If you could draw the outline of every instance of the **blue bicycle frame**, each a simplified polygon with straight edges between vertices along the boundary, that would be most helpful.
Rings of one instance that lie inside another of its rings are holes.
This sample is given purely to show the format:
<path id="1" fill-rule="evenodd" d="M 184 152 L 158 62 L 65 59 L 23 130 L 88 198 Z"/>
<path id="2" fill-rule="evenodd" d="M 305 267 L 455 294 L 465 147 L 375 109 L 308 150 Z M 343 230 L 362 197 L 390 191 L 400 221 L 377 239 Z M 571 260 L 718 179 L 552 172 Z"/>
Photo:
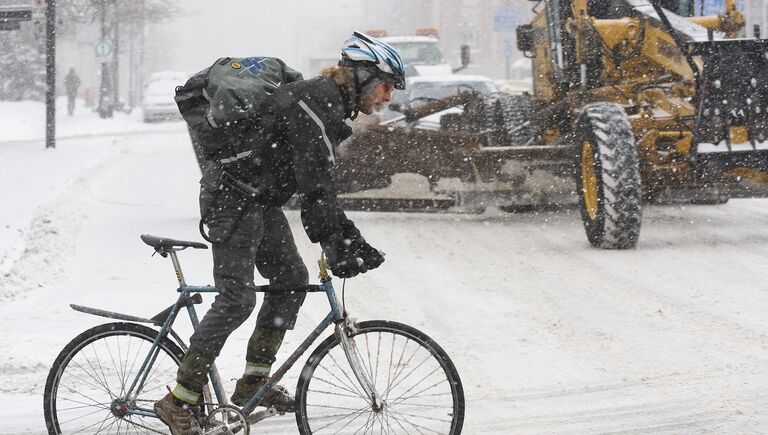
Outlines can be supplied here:
<path id="1" fill-rule="evenodd" d="M 170 250 L 165 253 L 170 256 L 179 282 L 179 296 L 175 304 L 152 319 L 148 319 L 86 307 L 70 305 L 75 310 L 111 318 L 161 325 L 159 332 L 139 370 L 136 377 L 125 393 L 125 397 L 131 397 L 134 392 L 142 390 L 150 372 L 148 368 L 153 365 L 161 349 L 159 344 L 170 334 L 174 337 L 179 345 L 186 351 L 186 347 L 183 342 L 173 330 L 172 326 L 181 310 L 186 307 L 192 324 L 195 328 L 200 323 L 194 305 L 203 301 L 199 293 L 219 293 L 215 286 L 195 286 L 186 284 L 175 250 Z M 345 314 L 340 308 L 324 261 L 321 257 L 320 266 L 321 285 L 306 285 L 298 290 L 309 292 L 325 292 L 330 306 L 330 311 L 327 315 L 276 371 L 269 377 L 267 381 L 241 409 L 242 414 L 248 415 L 255 409 L 272 386 L 278 383 L 284 375 L 330 325 L 344 322 Z M 224 405 L 228 403 L 216 365 L 213 363 L 209 372 L 210 381 L 218 403 Z M 157 417 L 155 410 L 139 407 L 135 407 L 129 413 L 150 417 Z M 257 292 L 275 291 L 267 285 L 255 287 Z"/>

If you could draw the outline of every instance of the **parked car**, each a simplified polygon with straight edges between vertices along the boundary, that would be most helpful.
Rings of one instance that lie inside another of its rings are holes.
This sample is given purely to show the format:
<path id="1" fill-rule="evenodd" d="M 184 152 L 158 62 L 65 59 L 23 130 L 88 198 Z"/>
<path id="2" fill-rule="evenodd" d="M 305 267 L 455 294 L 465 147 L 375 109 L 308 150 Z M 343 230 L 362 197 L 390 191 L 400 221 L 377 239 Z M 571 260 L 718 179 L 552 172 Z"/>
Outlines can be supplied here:
<path id="1" fill-rule="evenodd" d="M 146 84 L 144 88 L 142 106 L 144 122 L 180 120 L 181 116 L 174 100 L 176 86 L 184 83 L 176 80 L 161 79 L 152 81 Z"/>
<path id="2" fill-rule="evenodd" d="M 188 72 L 180 71 L 160 71 L 151 73 L 148 80 L 145 81 L 148 83 L 155 81 L 175 81 L 179 85 L 185 83 L 193 74 Z"/>

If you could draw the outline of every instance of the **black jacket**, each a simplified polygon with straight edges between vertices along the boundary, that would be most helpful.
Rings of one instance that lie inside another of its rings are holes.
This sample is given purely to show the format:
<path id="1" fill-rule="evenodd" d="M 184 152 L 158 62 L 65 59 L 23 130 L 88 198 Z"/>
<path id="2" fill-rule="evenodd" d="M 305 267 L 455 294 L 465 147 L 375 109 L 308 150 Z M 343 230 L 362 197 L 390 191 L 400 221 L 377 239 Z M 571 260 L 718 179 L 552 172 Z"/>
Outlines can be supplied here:
<path id="1" fill-rule="evenodd" d="M 338 237 L 343 237 L 354 240 L 361 239 L 359 231 L 346 216 L 338 204 L 332 177 L 336 148 L 341 142 L 352 134 L 352 129 L 343 121 L 351 111 L 349 100 L 332 79 L 324 77 L 285 84 L 277 89 L 262 111 L 261 119 L 241 131 L 241 140 L 253 141 L 257 157 L 243 162 L 236 162 L 230 167 L 224 165 L 223 169 L 246 181 L 258 191 L 258 201 L 272 206 L 282 206 L 297 191 L 300 197 L 302 222 L 307 234 L 312 242 L 326 242 Z"/>

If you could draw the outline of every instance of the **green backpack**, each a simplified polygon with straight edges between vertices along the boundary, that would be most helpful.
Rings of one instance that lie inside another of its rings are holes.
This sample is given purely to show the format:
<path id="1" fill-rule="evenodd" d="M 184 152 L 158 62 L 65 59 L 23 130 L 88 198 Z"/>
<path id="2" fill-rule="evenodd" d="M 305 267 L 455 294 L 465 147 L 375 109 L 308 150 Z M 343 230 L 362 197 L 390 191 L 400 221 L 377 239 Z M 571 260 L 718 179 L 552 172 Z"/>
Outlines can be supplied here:
<path id="1" fill-rule="evenodd" d="M 302 74 L 290 68 L 281 59 L 269 57 L 227 58 L 219 58 L 212 66 L 195 74 L 182 86 L 176 88 L 175 100 L 182 116 L 187 123 L 194 142 L 199 143 L 204 159 L 222 162 L 234 161 L 245 153 L 253 152 L 253 140 L 242 140 L 243 127 L 257 125 L 261 108 L 268 97 L 276 88 L 286 83 L 302 80 Z"/>

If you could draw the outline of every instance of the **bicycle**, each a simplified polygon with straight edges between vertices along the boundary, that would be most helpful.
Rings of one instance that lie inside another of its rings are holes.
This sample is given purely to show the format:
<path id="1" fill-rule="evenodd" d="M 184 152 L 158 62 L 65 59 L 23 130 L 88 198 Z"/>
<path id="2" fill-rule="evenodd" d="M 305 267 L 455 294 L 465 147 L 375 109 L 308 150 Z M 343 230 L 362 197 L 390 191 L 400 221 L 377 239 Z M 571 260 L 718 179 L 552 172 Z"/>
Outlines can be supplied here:
<path id="1" fill-rule="evenodd" d="M 249 434 L 251 425 L 280 413 L 274 407 L 254 412 L 269 388 L 277 383 L 329 326 L 334 325 L 334 332 L 319 344 L 306 360 L 296 387 L 296 420 L 300 434 L 345 433 L 418 433 L 461 434 L 464 416 L 464 394 L 459 374 L 445 351 L 425 334 L 412 327 L 397 322 L 381 320 L 357 322 L 347 314 L 343 295 L 339 303 L 322 255 L 320 261 L 320 284 L 306 286 L 298 291 L 325 292 L 330 308 L 329 313 L 241 409 L 230 405 L 215 363 L 209 370 L 210 381 L 204 389 L 199 416 L 205 435 Z M 87 330 L 68 343 L 57 357 L 48 375 L 44 396 L 44 412 L 49 434 L 93 433 L 169 433 L 155 413 L 152 405 L 166 394 L 163 387 L 174 384 L 176 371 L 187 347 L 172 327 L 181 309 L 186 308 L 193 326 L 199 323 L 194 305 L 202 303 L 201 293 L 216 293 L 216 287 L 187 285 L 176 253 L 187 248 L 207 249 L 207 244 L 142 235 L 141 239 L 163 257 L 170 257 L 179 283 L 177 301 L 151 319 L 71 304 L 73 310 L 123 321 L 100 325 Z M 256 287 L 259 292 L 281 290 L 264 285 Z M 158 330 L 144 324 L 158 326 Z"/>

